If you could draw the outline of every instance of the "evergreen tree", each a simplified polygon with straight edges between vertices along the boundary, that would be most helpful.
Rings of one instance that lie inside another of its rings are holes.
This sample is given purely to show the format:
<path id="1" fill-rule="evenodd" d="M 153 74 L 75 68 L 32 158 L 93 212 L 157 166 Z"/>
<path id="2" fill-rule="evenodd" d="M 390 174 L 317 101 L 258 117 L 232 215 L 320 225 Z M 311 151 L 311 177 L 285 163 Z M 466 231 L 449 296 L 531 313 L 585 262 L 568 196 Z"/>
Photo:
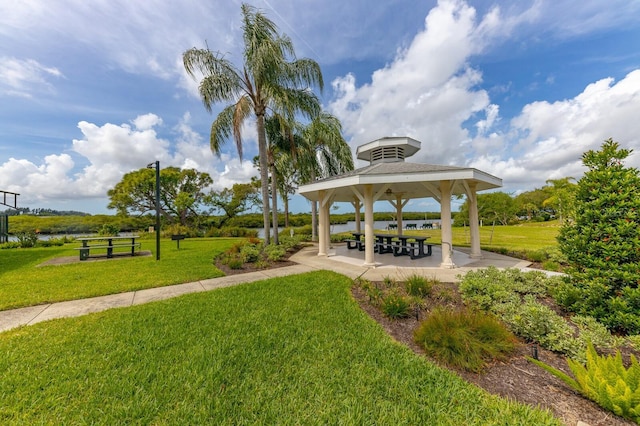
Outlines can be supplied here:
<path id="1" fill-rule="evenodd" d="M 599 151 L 589 151 L 583 154 L 582 162 L 589 169 L 578 182 L 575 203 L 575 220 L 562 226 L 558 239 L 560 248 L 570 263 L 570 280 L 556 295 L 559 301 L 570 310 L 595 317 L 614 330 L 632 333 L 640 333 L 640 220 L 640 177 L 637 169 L 624 166 L 623 160 L 631 154 L 632 150 L 620 149 L 618 143 L 608 138 Z"/>

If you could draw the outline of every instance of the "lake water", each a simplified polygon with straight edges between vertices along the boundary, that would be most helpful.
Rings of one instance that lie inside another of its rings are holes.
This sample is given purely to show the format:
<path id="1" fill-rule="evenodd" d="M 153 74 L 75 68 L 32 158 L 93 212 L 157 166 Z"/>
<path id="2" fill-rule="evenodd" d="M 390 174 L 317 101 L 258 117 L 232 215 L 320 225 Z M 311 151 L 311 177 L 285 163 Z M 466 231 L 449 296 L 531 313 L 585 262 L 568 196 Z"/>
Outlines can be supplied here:
<path id="1" fill-rule="evenodd" d="M 332 224 L 330 228 L 330 233 L 333 234 L 344 232 L 355 231 L 356 227 L 356 221 L 350 221 L 345 224 Z M 419 230 L 424 223 L 430 223 L 432 224 L 441 222 L 438 218 L 437 220 L 404 220 L 402 224 L 406 227 L 407 224 L 416 224 Z M 387 229 L 389 224 L 396 224 L 396 221 L 374 221 L 374 229 Z M 258 235 L 260 238 L 264 238 L 264 228 L 258 228 Z M 364 231 L 364 221 L 361 221 L 361 230 Z"/>
<path id="2" fill-rule="evenodd" d="M 333 234 L 352 231 L 355 231 L 356 227 L 355 221 L 350 221 L 345 224 L 332 224 L 331 226 L 330 233 Z M 39 235 L 39 240 L 48 240 L 54 238 L 60 238 L 65 236 L 70 237 L 86 237 L 97 236 L 97 234 L 85 234 L 63 234 Z M 404 220 L 402 225 L 412 224 L 416 224 L 419 230 L 424 223 L 430 223 L 432 224 L 441 222 L 437 219 L 435 220 Z M 374 229 L 387 229 L 389 224 L 396 224 L 396 221 L 374 221 Z M 259 238 L 264 238 L 264 228 L 257 228 Z M 9 241 L 18 241 L 14 236 L 9 236 Z M 361 221 L 361 230 L 364 230 L 364 221 Z M 119 235 L 134 235 L 130 233 L 122 233 Z"/>

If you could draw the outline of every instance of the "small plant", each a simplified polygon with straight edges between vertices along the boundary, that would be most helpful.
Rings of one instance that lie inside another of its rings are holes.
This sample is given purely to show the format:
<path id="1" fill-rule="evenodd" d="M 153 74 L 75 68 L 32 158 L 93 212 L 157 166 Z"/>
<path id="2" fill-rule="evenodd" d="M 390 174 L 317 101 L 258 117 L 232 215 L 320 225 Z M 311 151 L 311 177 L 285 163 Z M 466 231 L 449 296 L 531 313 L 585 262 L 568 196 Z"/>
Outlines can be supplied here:
<path id="1" fill-rule="evenodd" d="M 242 269 L 244 264 L 242 257 L 238 255 L 233 255 L 228 258 L 227 265 L 230 269 L 237 270 Z"/>
<path id="2" fill-rule="evenodd" d="M 396 285 L 395 280 L 389 276 L 385 276 L 383 279 L 383 282 L 386 288 L 390 288 Z"/>
<path id="3" fill-rule="evenodd" d="M 247 243 L 241 247 L 240 251 L 240 255 L 244 263 L 257 261 L 259 259 L 261 252 L 260 248 L 255 245 Z"/>
<path id="4" fill-rule="evenodd" d="M 454 301 L 455 300 L 455 296 L 452 290 L 447 288 L 442 288 L 435 294 L 435 298 L 439 300 L 443 303 L 450 303 Z"/>
<path id="5" fill-rule="evenodd" d="M 113 224 L 103 224 L 103 225 L 98 231 L 98 235 L 101 236 L 116 236 L 120 233 L 120 229 L 117 225 Z"/>
<path id="6" fill-rule="evenodd" d="M 407 297 L 400 294 L 396 291 L 391 291 L 384 296 L 383 296 L 380 302 L 382 312 L 388 317 L 392 319 L 406 318 L 409 316 L 411 304 L 409 299 Z"/>
<path id="7" fill-rule="evenodd" d="M 1 244 L 0 245 L 0 249 L 9 249 L 20 248 L 21 246 L 19 242 L 15 241 L 9 241 L 9 242 Z"/>
<path id="8" fill-rule="evenodd" d="M 30 248 L 35 247 L 38 242 L 38 234 L 34 231 L 27 231 L 23 232 L 20 232 L 15 235 L 21 248 Z"/>
<path id="9" fill-rule="evenodd" d="M 282 260 L 286 256 L 286 252 L 285 248 L 279 245 L 273 245 L 273 244 L 264 247 L 263 251 L 266 256 L 268 260 L 274 262 Z"/>
<path id="10" fill-rule="evenodd" d="M 602 356 L 598 355 L 593 345 L 589 343 L 586 354 L 586 365 L 570 359 L 566 360 L 575 378 L 543 362 L 529 358 L 529 360 L 563 381 L 572 388 L 594 402 L 618 415 L 640 424 L 640 365 L 635 357 L 631 354 L 629 368 L 624 367 L 620 351 L 616 351 L 616 356 Z"/>
<path id="11" fill-rule="evenodd" d="M 430 294 L 433 286 L 433 282 L 426 278 L 417 274 L 412 274 L 405 280 L 405 284 L 406 290 L 409 295 L 414 296 L 424 297 Z"/>
<path id="12" fill-rule="evenodd" d="M 551 260 L 547 260 L 542 263 L 542 267 L 544 270 L 557 272 L 561 270 L 561 265 L 557 262 Z"/>
<path id="13" fill-rule="evenodd" d="M 369 280 L 359 277 L 353 282 L 358 286 L 366 293 L 368 297 L 370 302 L 377 304 L 383 295 L 382 291 L 373 283 Z"/>
<path id="14" fill-rule="evenodd" d="M 626 342 L 633 348 L 640 351 L 640 335 L 633 335 L 627 337 Z"/>
<path id="15" fill-rule="evenodd" d="M 258 269 L 265 269 L 269 266 L 269 262 L 265 261 L 267 260 L 260 259 L 254 262 L 254 267 Z"/>
<path id="16" fill-rule="evenodd" d="M 564 353 L 578 358 L 583 350 L 578 340 L 573 337 L 574 331 L 564 319 L 550 308 L 543 305 L 530 296 L 525 296 L 523 303 L 505 305 L 500 315 L 513 332 L 531 342 L 536 342 L 546 349 Z"/>
<path id="17" fill-rule="evenodd" d="M 581 341 L 582 353 L 586 350 L 589 342 L 598 348 L 614 349 L 623 345 L 625 340 L 623 337 L 615 336 L 602 324 L 598 322 L 595 318 L 587 316 L 580 316 L 576 315 L 571 318 L 571 321 L 579 328 L 580 332 L 578 339 Z"/>
<path id="18" fill-rule="evenodd" d="M 429 316 L 415 331 L 414 340 L 431 356 L 451 366 L 471 371 L 478 372 L 482 370 L 488 361 L 505 358 L 515 347 L 516 342 L 515 338 L 503 324 L 492 315 L 474 310 L 451 311 L 442 309 L 436 309 Z"/>

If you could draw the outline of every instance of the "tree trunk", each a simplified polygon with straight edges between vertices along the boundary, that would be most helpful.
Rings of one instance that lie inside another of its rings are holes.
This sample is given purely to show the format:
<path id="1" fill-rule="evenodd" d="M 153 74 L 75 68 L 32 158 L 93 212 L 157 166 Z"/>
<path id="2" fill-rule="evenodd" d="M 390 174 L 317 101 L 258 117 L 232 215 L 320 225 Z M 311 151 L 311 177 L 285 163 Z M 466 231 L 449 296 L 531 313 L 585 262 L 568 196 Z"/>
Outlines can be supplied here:
<path id="1" fill-rule="evenodd" d="M 283 206 L 285 214 L 285 228 L 289 228 L 289 201 L 288 196 L 286 193 L 285 196 L 283 198 Z"/>
<path id="2" fill-rule="evenodd" d="M 275 167 L 272 163 L 270 167 L 271 177 L 272 214 L 273 236 L 273 241 L 275 245 L 279 245 L 278 230 L 278 224 L 277 201 L 277 191 L 276 178 Z"/>
<path id="3" fill-rule="evenodd" d="M 261 182 L 261 189 L 263 209 L 263 221 L 265 245 L 269 245 L 271 243 L 270 236 L 270 228 L 269 215 L 270 211 L 269 206 L 268 169 L 266 136 L 264 122 L 264 112 L 260 113 L 256 113 L 257 123 L 258 142 L 259 152 L 259 158 Z"/>
<path id="4" fill-rule="evenodd" d="M 312 211 L 311 209 L 312 219 L 312 241 L 317 242 L 318 240 L 318 231 L 317 208 L 317 203 L 316 201 L 312 201 L 311 205 Z M 311 171 L 311 183 L 315 182 L 315 173 L 313 169 Z"/>

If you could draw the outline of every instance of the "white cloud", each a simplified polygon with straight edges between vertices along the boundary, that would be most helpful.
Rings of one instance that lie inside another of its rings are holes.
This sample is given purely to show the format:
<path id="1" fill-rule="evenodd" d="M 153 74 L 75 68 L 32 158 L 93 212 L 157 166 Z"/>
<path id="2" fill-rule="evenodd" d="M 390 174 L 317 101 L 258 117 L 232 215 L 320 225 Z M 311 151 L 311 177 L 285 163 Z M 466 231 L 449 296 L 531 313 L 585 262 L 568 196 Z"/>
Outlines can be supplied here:
<path id="1" fill-rule="evenodd" d="M 476 167 L 502 177 L 507 187 L 528 189 L 542 186 L 547 179 L 555 179 L 570 176 L 578 179 L 584 171 L 581 162 L 582 153 L 588 150 L 598 150 L 605 139 L 612 138 L 625 148 L 630 148 L 637 152 L 640 148 L 640 136 L 637 131 L 638 112 L 640 108 L 640 70 L 635 70 L 616 83 L 610 78 L 602 79 L 587 86 L 584 91 L 571 99 L 550 103 L 545 101 L 528 104 L 522 110 L 521 114 L 511 120 L 507 133 L 498 137 L 500 142 L 493 154 L 486 153 L 477 157 L 471 164 Z M 626 164 L 633 167 L 640 167 L 640 156 L 636 154 L 628 158 Z"/>
<path id="2" fill-rule="evenodd" d="M 492 11 L 478 22 L 473 8 L 460 1 L 440 1 L 437 7 L 431 10 L 425 20 L 425 30 L 418 34 L 407 48 L 399 53 L 393 62 L 373 74 L 371 83 L 356 87 L 355 77 L 350 75 L 334 80 L 333 85 L 336 96 L 329 106 L 330 110 L 342 120 L 345 132 L 351 140 L 352 148 L 383 136 L 406 135 L 422 141 L 422 150 L 411 160 L 445 164 L 458 163 L 465 160 L 465 151 L 459 147 L 470 138 L 462 123 L 475 115 L 486 110 L 488 114 L 483 131 L 488 129 L 488 123 L 497 120 L 497 112 L 490 104 L 488 94 L 475 88 L 481 80 L 481 74 L 467 65 L 468 56 L 479 52 L 489 40 L 493 29 L 501 28 L 498 10 Z"/>
<path id="3" fill-rule="evenodd" d="M 49 80 L 52 77 L 60 78 L 65 76 L 56 68 L 44 66 L 37 61 L 32 59 L 23 60 L 12 57 L 0 56 L 0 96 L 4 95 L 24 97 L 32 98 L 33 93 L 38 93 L 42 91 L 53 91 L 53 86 Z"/>
<path id="4" fill-rule="evenodd" d="M 348 74 L 332 81 L 335 97 L 329 105 L 330 110 L 341 119 L 352 148 L 383 136 L 406 135 L 422 141 L 422 148 L 410 161 L 443 164 L 470 165 L 502 178 L 507 191 L 520 188 L 530 189 L 544 185 L 546 180 L 571 176 L 579 178 L 582 173 L 581 156 L 584 151 L 598 148 L 605 139 L 612 137 L 626 147 L 638 150 L 640 139 L 637 130 L 637 113 L 640 109 L 640 70 L 633 71 L 619 82 L 606 78 L 589 85 L 574 98 L 556 102 L 536 102 L 526 105 L 518 116 L 506 124 L 501 121 L 499 105 L 492 103 L 487 92 L 476 87 L 482 80 L 481 72 L 468 66 L 469 57 L 480 53 L 492 42 L 498 43 L 512 28 L 541 19 L 538 12 L 548 7 L 546 2 L 536 2 L 531 9 L 504 17 L 497 8 L 478 18 L 474 9 L 461 1 L 446 0 L 438 3 L 425 19 L 425 29 L 417 35 L 406 49 L 400 51 L 392 62 L 373 73 L 371 83 L 358 86 L 354 74 Z M 640 167 L 640 155 L 633 155 L 628 164 Z"/>
<path id="5" fill-rule="evenodd" d="M 72 141 L 72 150 L 82 161 L 74 161 L 71 154 L 47 155 L 41 165 L 24 159 L 12 158 L 0 166 L 0 189 L 21 193 L 20 199 L 23 204 L 36 202 L 63 203 L 70 200 L 95 199 L 104 204 L 96 208 L 101 211 L 107 205 L 106 194 L 127 173 L 144 167 L 151 162 L 159 160 L 162 168 L 172 166 L 182 168 L 193 168 L 210 174 L 214 182 L 212 189 L 219 190 L 237 183 L 247 182 L 258 173 L 250 160 L 240 161 L 238 157 L 223 152 L 219 158 L 213 155 L 208 144 L 190 125 L 190 114 L 186 113 L 174 128 L 177 137 L 171 141 L 158 137 L 155 129 L 163 125 L 163 119 L 152 113 L 132 118 L 133 127 L 128 124 L 115 125 L 109 122 L 101 126 L 83 121 L 77 124 L 84 137 Z M 89 163 L 79 169 L 75 163 Z"/>

